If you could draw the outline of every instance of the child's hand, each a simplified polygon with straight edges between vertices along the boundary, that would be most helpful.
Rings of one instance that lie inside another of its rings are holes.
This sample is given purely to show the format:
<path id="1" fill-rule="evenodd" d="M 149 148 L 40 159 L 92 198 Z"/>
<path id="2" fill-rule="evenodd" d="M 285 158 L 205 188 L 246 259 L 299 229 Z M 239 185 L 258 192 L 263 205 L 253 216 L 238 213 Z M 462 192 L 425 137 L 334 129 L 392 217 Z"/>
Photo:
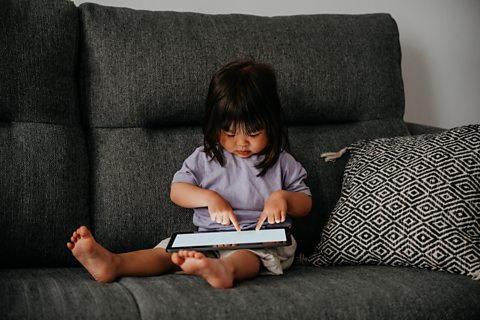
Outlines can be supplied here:
<path id="1" fill-rule="evenodd" d="M 241 228 L 239 224 L 235 214 L 232 209 L 229 203 L 220 196 L 220 195 L 216 193 L 208 200 L 208 212 L 209 210 L 211 220 L 224 225 L 228 226 L 232 223 L 237 231 L 241 231 Z"/>
<path id="2" fill-rule="evenodd" d="M 269 197 L 265 203 L 264 208 L 259 218 L 259 220 L 256 226 L 256 230 L 259 230 L 261 228 L 264 221 L 267 220 L 269 224 L 281 223 L 286 220 L 287 210 L 287 202 L 286 198 L 282 195 L 282 190 L 279 190 L 272 193 Z"/>

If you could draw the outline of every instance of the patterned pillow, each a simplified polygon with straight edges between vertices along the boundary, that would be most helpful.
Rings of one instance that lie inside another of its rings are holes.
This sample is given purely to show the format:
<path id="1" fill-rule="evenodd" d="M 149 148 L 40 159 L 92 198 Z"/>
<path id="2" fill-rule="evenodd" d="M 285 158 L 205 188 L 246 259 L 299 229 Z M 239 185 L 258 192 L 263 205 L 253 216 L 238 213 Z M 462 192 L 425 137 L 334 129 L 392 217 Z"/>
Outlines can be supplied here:
<path id="1" fill-rule="evenodd" d="M 317 266 L 336 264 L 378 264 L 398 266 L 409 266 L 469 275 L 476 280 L 480 279 L 480 125 L 472 125 L 452 129 L 436 134 L 381 139 L 358 142 L 350 147 L 351 157 L 346 167 L 341 196 L 323 232 L 321 241 L 307 261 Z"/>

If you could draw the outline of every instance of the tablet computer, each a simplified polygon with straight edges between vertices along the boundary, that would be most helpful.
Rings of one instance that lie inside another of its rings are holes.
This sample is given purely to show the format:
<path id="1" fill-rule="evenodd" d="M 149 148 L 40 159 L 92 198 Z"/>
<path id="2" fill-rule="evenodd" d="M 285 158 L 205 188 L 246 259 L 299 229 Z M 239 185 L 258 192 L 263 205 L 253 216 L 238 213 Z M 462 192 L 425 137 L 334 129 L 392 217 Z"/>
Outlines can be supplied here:
<path id="1" fill-rule="evenodd" d="M 249 249 L 285 246 L 291 245 L 291 241 L 289 228 L 271 228 L 258 230 L 245 230 L 239 232 L 235 230 L 229 231 L 188 232 L 179 232 L 172 235 L 166 249 L 167 252 L 173 252 L 181 250 L 193 250 L 197 251 L 242 249 L 251 248 Z"/>

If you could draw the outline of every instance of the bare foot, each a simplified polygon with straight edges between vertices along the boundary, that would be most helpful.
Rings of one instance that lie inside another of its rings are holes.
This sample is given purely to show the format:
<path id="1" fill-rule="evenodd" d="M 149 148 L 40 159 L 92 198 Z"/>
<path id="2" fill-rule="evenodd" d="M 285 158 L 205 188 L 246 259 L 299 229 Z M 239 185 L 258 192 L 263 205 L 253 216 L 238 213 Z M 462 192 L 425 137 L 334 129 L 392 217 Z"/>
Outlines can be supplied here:
<path id="1" fill-rule="evenodd" d="M 233 287 L 233 282 L 234 278 L 233 271 L 233 267 L 219 259 L 208 258 L 202 253 L 194 251 L 188 251 L 182 250 L 177 253 L 172 253 L 172 261 L 180 267 L 184 272 L 202 277 L 213 287 L 218 288 L 229 288 Z"/>
<path id="2" fill-rule="evenodd" d="M 67 242 L 67 247 L 71 250 L 76 259 L 83 265 L 96 281 L 104 283 L 114 281 L 117 275 L 115 265 L 115 255 L 96 242 L 88 228 L 83 225 L 74 232 L 71 238 L 71 242 Z"/>

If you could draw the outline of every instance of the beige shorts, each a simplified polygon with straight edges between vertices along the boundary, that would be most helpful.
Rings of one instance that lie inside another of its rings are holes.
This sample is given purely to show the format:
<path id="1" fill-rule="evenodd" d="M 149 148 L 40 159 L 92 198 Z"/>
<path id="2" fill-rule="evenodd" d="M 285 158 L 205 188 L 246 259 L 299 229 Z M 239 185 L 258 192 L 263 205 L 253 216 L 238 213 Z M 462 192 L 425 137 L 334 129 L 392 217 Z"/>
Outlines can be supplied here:
<path id="1" fill-rule="evenodd" d="M 259 249 L 245 249 L 250 251 L 259 257 L 263 267 L 259 274 L 272 275 L 279 275 L 283 274 L 283 271 L 289 268 L 293 264 L 297 244 L 293 236 L 291 236 L 292 243 L 290 246 Z M 214 250 L 202 252 L 208 257 L 213 258 L 223 258 L 235 252 L 237 250 Z M 161 248 L 166 249 L 168 243 L 171 238 L 166 238 L 159 243 L 155 248 Z"/>

